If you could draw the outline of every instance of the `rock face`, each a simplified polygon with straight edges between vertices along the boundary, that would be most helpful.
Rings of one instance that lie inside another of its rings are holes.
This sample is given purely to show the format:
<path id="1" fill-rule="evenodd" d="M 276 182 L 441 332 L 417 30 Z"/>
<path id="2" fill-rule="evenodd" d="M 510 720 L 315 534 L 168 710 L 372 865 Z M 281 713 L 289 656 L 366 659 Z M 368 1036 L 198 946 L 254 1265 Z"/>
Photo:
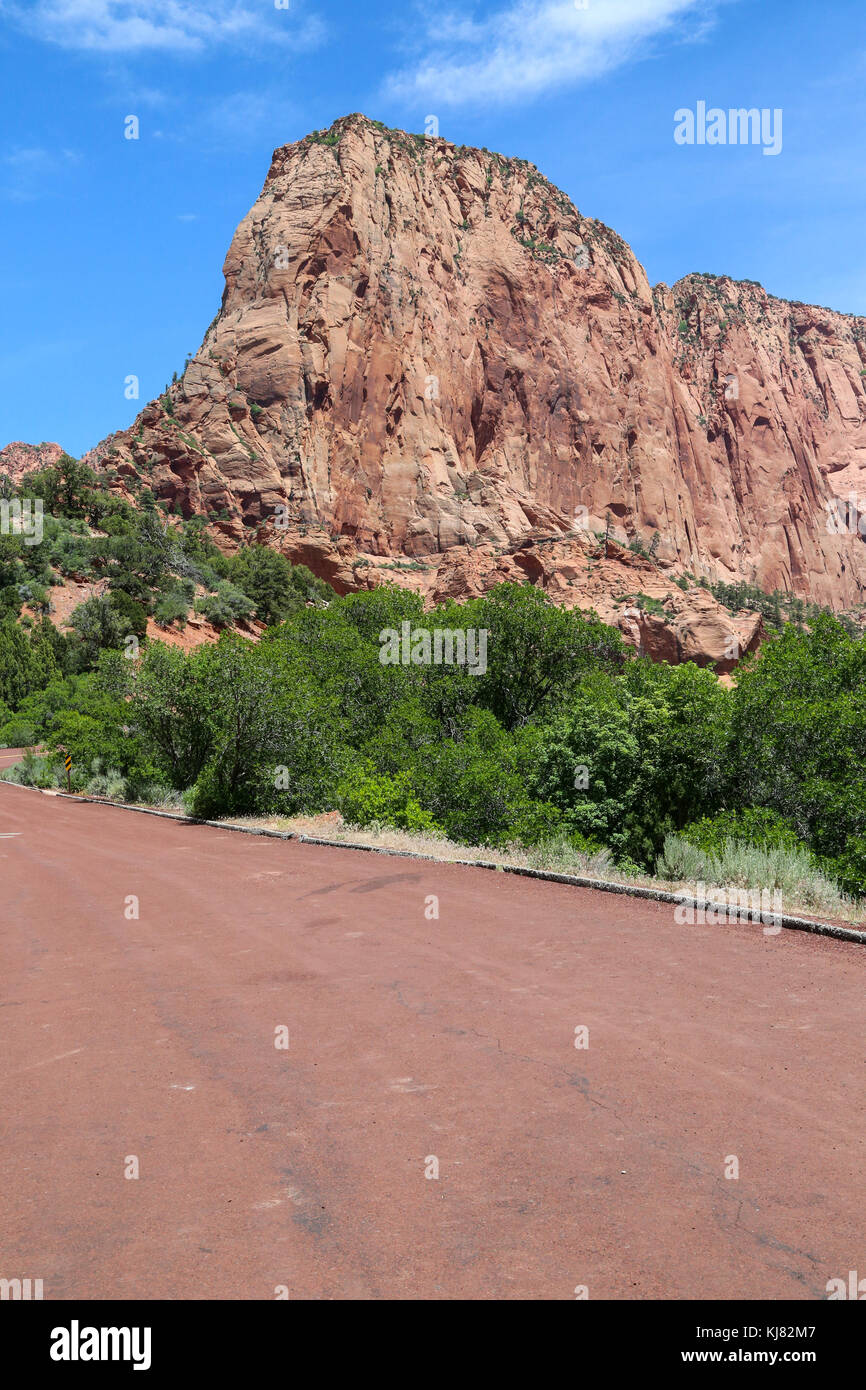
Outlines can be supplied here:
<path id="1" fill-rule="evenodd" d="M 392 130 L 355 115 L 276 152 L 261 196 L 237 230 L 226 258 L 223 305 L 180 382 L 87 457 L 92 465 L 116 471 L 116 486 L 134 492 L 142 483 L 185 514 L 206 512 L 229 546 L 256 532 L 345 590 L 371 584 L 389 562 L 417 566 L 386 573 L 432 594 L 494 581 L 500 566 L 520 568 L 526 538 L 560 537 L 536 581 L 603 610 L 605 565 L 620 567 L 627 550 L 597 566 L 591 588 L 565 573 L 609 519 L 611 537 L 654 542 L 652 573 L 680 609 L 665 626 L 669 649 L 688 656 L 695 630 L 714 622 L 703 590 L 678 591 L 671 581 L 680 572 L 777 588 L 841 609 L 866 601 L 866 547 L 857 530 L 840 532 L 833 499 L 866 492 L 866 320 L 774 299 L 756 284 L 696 274 L 654 290 L 625 242 L 602 224 L 584 216 L 529 163 Z M 652 598 L 651 576 L 644 575 L 641 592 Z"/>
<path id="2" fill-rule="evenodd" d="M 764 635 L 762 619 L 754 612 L 729 613 L 702 587 L 690 585 L 684 590 L 648 558 L 638 556 L 614 544 L 598 545 L 579 536 L 560 541 L 539 540 L 523 542 L 511 555 L 499 556 L 492 546 L 459 547 L 445 553 L 437 570 L 432 596 L 436 601 L 483 593 L 496 582 L 528 580 L 542 587 L 562 607 L 595 611 L 602 620 L 619 629 L 627 642 L 653 659 L 671 662 L 694 661 L 701 666 L 713 661 L 720 675 L 732 671 L 743 656 L 757 650 Z"/>
<path id="3" fill-rule="evenodd" d="M 16 483 L 26 474 L 55 464 L 63 453 L 61 446 L 55 443 L 43 443 L 37 446 L 18 441 L 11 443 L 0 450 L 0 477 L 6 476 Z"/>

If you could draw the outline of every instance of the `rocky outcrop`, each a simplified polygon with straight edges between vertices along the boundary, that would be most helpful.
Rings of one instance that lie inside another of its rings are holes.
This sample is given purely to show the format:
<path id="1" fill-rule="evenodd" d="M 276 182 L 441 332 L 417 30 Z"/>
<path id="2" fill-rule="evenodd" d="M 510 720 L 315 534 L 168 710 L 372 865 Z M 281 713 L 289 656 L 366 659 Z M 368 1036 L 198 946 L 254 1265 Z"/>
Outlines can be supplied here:
<path id="1" fill-rule="evenodd" d="M 680 655 L 725 645 L 704 590 L 675 588 L 681 572 L 786 590 L 836 608 L 850 608 L 866 599 L 866 547 L 857 533 L 839 532 L 833 498 L 866 491 L 866 320 L 774 299 L 758 285 L 698 274 L 655 290 L 622 238 L 576 209 L 531 163 L 403 133 L 356 115 L 275 152 L 263 192 L 235 234 L 225 262 L 223 305 L 180 382 L 88 457 L 124 490 L 150 489 L 174 510 L 207 514 L 226 547 L 257 533 L 345 591 L 389 577 L 429 592 L 469 591 L 502 570 L 532 573 L 563 601 L 592 599 L 600 613 L 614 593 L 601 593 L 609 559 L 594 568 L 592 586 L 579 571 L 599 532 L 652 545 L 656 563 L 640 578 L 644 595 L 670 605 L 669 621 L 647 611 L 634 621 L 633 640 Z M 543 565 L 539 538 L 554 538 Z"/>
<path id="2" fill-rule="evenodd" d="M 26 474 L 55 464 L 63 453 L 61 446 L 55 443 L 43 443 L 37 446 L 18 441 L 9 444 L 0 450 L 0 477 L 9 477 L 16 485 Z"/>
<path id="3" fill-rule="evenodd" d="M 562 607 L 593 611 L 606 622 L 619 629 L 628 643 L 654 659 L 675 663 L 692 660 L 701 666 L 714 662 L 720 674 L 732 671 L 744 655 L 757 650 L 764 635 L 762 620 L 755 612 L 730 613 L 704 589 L 681 578 L 679 583 L 645 557 L 638 556 L 611 543 L 606 546 L 579 536 L 560 540 L 526 541 L 508 555 L 498 555 L 493 547 L 482 546 L 470 551 L 461 546 L 445 553 L 438 567 L 432 593 L 434 600 L 480 595 L 498 581 L 527 579 L 542 588 Z"/>

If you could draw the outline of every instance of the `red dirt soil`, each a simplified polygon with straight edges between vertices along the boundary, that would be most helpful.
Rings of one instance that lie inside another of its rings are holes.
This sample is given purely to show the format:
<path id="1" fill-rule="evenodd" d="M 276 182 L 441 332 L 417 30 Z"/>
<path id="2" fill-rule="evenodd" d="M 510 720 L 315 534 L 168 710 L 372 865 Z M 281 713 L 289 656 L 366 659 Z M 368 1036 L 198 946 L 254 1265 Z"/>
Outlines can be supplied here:
<path id="1" fill-rule="evenodd" d="M 1 1275 L 45 1279 L 45 1298 L 271 1299 L 280 1285 L 294 1298 L 573 1298 L 577 1285 L 598 1298 L 825 1298 L 828 1279 L 847 1276 L 862 1254 L 864 958 L 860 947 L 789 932 L 768 938 L 757 925 L 677 926 L 672 907 L 470 869 L 239 835 L 1 786 L 0 859 L 3 888 L 0 1110 L 5 1179 L 0 1187 Z M 589 1027 L 589 1049 L 575 1050 L 575 1028 Z M 289 1050 L 274 1048 L 277 1027 L 289 1028 Z M 140 1178 L 123 1178 L 129 1156 L 139 1159 Z M 429 894 L 438 896 L 438 921 L 424 916 Z M 730 1155 L 739 1158 L 739 1180 L 724 1177 Z M 441 1165 L 438 1181 L 424 1178 L 432 1155 Z M 139 918 L 124 916 L 130 894 L 139 899 Z"/>

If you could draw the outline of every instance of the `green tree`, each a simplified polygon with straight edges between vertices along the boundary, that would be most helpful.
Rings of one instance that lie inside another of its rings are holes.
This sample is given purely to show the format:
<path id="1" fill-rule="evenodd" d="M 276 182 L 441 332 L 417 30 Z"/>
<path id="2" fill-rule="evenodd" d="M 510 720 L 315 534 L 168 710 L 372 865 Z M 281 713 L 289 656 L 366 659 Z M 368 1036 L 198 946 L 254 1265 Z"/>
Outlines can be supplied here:
<path id="1" fill-rule="evenodd" d="M 610 847 L 618 856 L 650 867 L 663 844 L 665 834 L 694 817 L 716 809 L 726 776 L 725 758 L 730 696 L 710 672 L 688 664 L 675 668 L 642 660 L 630 663 L 619 680 L 600 670 L 585 678 L 565 711 L 542 726 L 528 783 L 536 795 L 561 807 L 569 827 Z"/>
<path id="2" fill-rule="evenodd" d="M 483 598 L 463 606 L 465 625 L 488 631 L 487 675 L 478 677 L 479 688 L 478 701 L 487 707 L 507 729 L 517 728 L 563 700 L 589 669 L 620 670 L 626 658 L 619 633 L 594 617 L 556 607 L 543 592 L 528 584 L 504 583 L 495 588 Z"/>
<path id="3" fill-rule="evenodd" d="M 259 801 L 281 742 L 281 694 L 274 681 L 268 654 L 242 639 L 225 635 L 216 647 L 199 648 L 193 659 L 206 698 L 213 738 L 210 756 L 196 782 L 193 806 L 196 814 L 207 816 L 252 810 Z"/>
<path id="4" fill-rule="evenodd" d="M 44 502 L 45 510 L 53 515 L 84 518 L 87 514 L 88 503 L 98 479 L 92 470 L 64 452 L 55 464 L 26 476 L 18 489 L 22 495 L 41 497 Z"/>
<path id="5" fill-rule="evenodd" d="M 821 613 L 807 632 L 790 625 L 763 645 L 760 658 L 739 674 L 734 694 L 729 753 L 738 805 L 766 806 L 792 819 L 800 835 L 819 853 L 831 856 L 842 852 L 850 838 L 866 834 L 866 639 L 852 639 L 838 620 Z"/>
<path id="6" fill-rule="evenodd" d="M 102 655 L 99 670 L 100 685 L 110 694 L 123 701 L 127 709 L 129 725 L 140 735 L 146 747 L 150 749 L 161 776 L 172 786 L 181 790 L 190 787 L 199 776 L 214 746 L 214 731 L 208 686 L 205 680 L 201 660 L 155 641 L 146 647 L 136 662 L 114 653 Z"/>
<path id="7" fill-rule="evenodd" d="M 127 631 L 142 640 L 146 635 L 147 625 L 147 610 L 141 603 L 137 602 L 123 590 L 115 590 L 110 593 L 109 602 L 126 624 Z"/>
<path id="8" fill-rule="evenodd" d="M 94 668 L 101 650 L 121 648 L 124 636 L 129 632 L 129 624 L 126 618 L 119 613 L 107 596 L 92 596 L 74 610 L 70 619 L 70 625 L 77 640 L 77 654 L 79 669 Z"/>
<path id="9" fill-rule="evenodd" d="M 263 545 L 255 544 L 243 547 L 232 560 L 230 566 L 230 577 L 233 583 L 252 600 L 255 606 L 255 616 L 267 625 L 278 623 L 304 606 L 307 600 L 305 587 L 298 584 L 291 564 L 281 553 Z M 310 574 L 313 585 L 317 583 Z"/>
<path id="10" fill-rule="evenodd" d="M 0 624 L 0 702 L 14 710 L 28 695 L 45 687 L 58 672 L 54 652 L 40 625 L 28 632 L 13 621 L 7 620 Z"/>

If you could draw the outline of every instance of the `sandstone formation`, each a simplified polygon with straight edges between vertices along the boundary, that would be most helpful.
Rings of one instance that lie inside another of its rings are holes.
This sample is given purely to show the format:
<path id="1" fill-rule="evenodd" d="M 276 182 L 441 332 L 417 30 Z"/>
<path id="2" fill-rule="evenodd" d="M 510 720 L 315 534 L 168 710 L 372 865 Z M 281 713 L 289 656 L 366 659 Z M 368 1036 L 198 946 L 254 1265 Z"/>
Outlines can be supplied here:
<path id="1" fill-rule="evenodd" d="M 393 130 L 356 115 L 275 152 L 262 194 L 235 234 L 226 259 L 223 304 L 180 382 L 87 457 L 131 494 L 144 486 L 183 514 L 206 513 L 227 547 L 258 533 L 345 591 L 389 576 L 433 594 L 495 581 L 504 569 L 530 573 L 560 599 L 604 610 L 622 586 L 623 548 L 586 577 L 581 570 L 599 532 L 653 546 L 655 561 L 640 582 L 645 596 L 661 585 L 672 604 L 663 644 L 679 660 L 699 638 L 723 614 L 701 589 L 678 590 L 672 580 L 683 573 L 778 588 L 842 610 L 866 601 L 866 548 L 856 529 L 838 532 L 833 499 L 866 494 L 866 319 L 774 299 L 755 283 L 697 274 L 654 290 L 626 243 L 605 225 L 585 216 L 530 163 Z M 645 617 L 631 640 L 645 641 Z"/>
<path id="2" fill-rule="evenodd" d="M 63 452 L 61 445 L 54 443 L 43 443 L 37 446 L 17 441 L 9 444 L 0 450 L 0 477 L 9 477 L 16 485 L 26 474 L 55 464 Z"/>

